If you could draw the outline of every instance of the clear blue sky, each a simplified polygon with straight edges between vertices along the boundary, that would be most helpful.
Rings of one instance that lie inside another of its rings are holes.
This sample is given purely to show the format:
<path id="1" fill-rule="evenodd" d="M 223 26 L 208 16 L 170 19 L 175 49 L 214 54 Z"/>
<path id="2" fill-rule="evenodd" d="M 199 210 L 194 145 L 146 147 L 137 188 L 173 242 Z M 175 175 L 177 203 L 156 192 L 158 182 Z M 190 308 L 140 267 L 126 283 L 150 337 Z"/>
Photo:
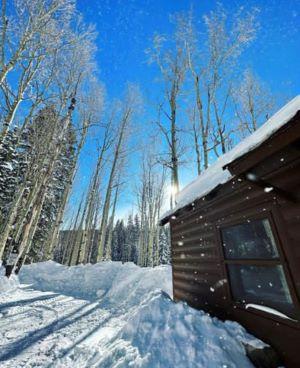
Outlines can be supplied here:
<path id="1" fill-rule="evenodd" d="M 159 84 L 152 81 L 158 76 L 156 68 L 146 63 L 145 49 L 150 46 L 153 32 L 168 33 L 172 30 L 169 21 L 169 15 L 177 11 L 188 10 L 192 4 L 196 15 L 201 22 L 203 14 L 214 8 L 217 2 L 212 0 L 78 0 L 78 8 L 83 15 L 86 22 L 94 23 L 98 32 L 97 44 L 98 48 L 97 58 L 100 70 L 100 78 L 106 86 L 108 98 L 120 96 L 127 81 L 139 83 L 146 99 L 153 99 L 155 95 L 160 93 Z M 300 93 L 300 75 L 299 66 L 300 44 L 300 0 L 224 0 L 223 4 L 227 10 L 234 12 L 240 6 L 260 8 L 259 20 L 261 27 L 258 33 L 258 38 L 244 56 L 243 63 L 250 67 L 267 83 L 274 94 L 292 97 Z M 81 158 L 81 168 L 87 177 L 93 161 L 93 144 L 89 143 Z M 120 214 L 128 209 L 133 199 L 130 184 L 120 204 Z M 134 173 L 137 169 L 134 159 L 129 167 Z M 85 182 L 75 184 L 79 192 Z M 186 175 L 185 180 L 191 179 Z"/>

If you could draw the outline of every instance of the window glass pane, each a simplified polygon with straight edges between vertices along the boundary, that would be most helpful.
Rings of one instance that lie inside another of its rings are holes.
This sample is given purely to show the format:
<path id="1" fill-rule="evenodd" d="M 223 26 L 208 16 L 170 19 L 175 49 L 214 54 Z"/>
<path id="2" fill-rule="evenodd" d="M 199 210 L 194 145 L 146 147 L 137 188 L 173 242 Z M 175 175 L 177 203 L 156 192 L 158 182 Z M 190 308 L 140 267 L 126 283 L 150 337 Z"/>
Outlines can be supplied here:
<path id="1" fill-rule="evenodd" d="M 278 258 L 278 254 L 275 242 L 268 219 L 263 219 L 261 220 L 256 220 L 241 224 L 228 227 L 222 230 L 222 238 L 226 259 L 271 259 Z"/>
<path id="2" fill-rule="evenodd" d="M 228 265 L 232 293 L 235 300 L 245 303 L 251 303 L 263 305 L 276 309 L 284 313 L 289 314 L 293 311 L 293 305 L 290 293 L 286 281 L 282 266 L 266 266 L 238 265 Z"/>

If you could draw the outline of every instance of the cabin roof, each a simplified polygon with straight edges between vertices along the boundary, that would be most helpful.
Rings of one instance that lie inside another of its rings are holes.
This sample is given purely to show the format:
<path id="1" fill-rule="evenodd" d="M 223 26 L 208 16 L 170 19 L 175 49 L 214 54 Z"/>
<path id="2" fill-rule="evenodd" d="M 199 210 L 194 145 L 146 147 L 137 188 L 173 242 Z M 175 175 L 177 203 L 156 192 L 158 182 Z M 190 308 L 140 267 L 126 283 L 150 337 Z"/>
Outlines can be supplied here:
<path id="1" fill-rule="evenodd" d="M 176 206 L 162 215 L 161 219 L 161 223 L 165 223 L 177 212 L 184 207 L 203 197 L 208 194 L 218 186 L 224 184 L 230 180 L 235 175 L 228 169 L 232 164 L 256 149 L 283 127 L 300 111 L 300 95 L 298 95 L 284 106 L 269 119 L 257 130 L 238 144 L 231 150 L 217 159 L 217 161 L 208 168 L 200 175 L 179 192 L 176 197 Z"/>

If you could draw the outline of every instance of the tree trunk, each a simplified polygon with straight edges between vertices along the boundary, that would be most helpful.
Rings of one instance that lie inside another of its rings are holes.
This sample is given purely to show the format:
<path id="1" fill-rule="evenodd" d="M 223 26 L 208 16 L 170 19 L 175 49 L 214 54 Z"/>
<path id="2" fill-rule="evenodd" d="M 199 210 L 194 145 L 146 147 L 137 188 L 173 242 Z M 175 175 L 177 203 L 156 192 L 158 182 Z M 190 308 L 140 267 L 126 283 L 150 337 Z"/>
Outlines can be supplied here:
<path id="1" fill-rule="evenodd" d="M 119 184 L 117 184 L 117 187 L 116 187 L 114 199 L 112 211 L 109 223 L 109 231 L 107 239 L 105 259 L 106 258 L 107 260 L 111 260 L 111 247 L 114 222 L 115 213 L 119 190 Z"/>
<path id="2" fill-rule="evenodd" d="M 108 218 L 109 214 L 110 204 L 113 184 L 118 163 L 124 136 L 127 124 L 129 123 L 130 114 L 132 113 L 130 108 L 126 110 L 124 115 L 122 119 L 118 141 L 116 147 L 112 166 L 106 193 L 103 210 L 99 234 L 99 245 L 98 249 L 97 262 L 102 261 L 104 253 L 104 248 L 106 236 Z"/>

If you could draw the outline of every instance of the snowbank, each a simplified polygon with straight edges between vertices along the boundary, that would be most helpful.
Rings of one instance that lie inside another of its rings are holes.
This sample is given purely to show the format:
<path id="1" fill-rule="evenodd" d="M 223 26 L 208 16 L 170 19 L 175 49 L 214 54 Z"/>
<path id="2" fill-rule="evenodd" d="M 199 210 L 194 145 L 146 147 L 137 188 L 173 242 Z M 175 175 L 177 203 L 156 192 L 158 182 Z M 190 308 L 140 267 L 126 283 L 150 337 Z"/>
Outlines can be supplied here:
<path id="1" fill-rule="evenodd" d="M 8 278 L 4 276 L 0 276 L 0 293 L 5 293 L 10 292 L 17 289 L 19 286 L 19 282 L 17 277 L 16 276 L 12 276 L 9 280 Z"/>
<path id="2" fill-rule="evenodd" d="M 168 266 L 161 266 L 153 268 L 141 268 L 132 263 L 110 262 L 104 262 L 93 265 L 90 264 L 71 267 L 61 265 L 51 261 L 24 266 L 21 270 L 19 277 L 21 283 L 26 284 L 32 284 L 33 288 L 44 291 L 53 291 L 79 298 L 91 300 L 96 300 L 102 298 L 108 304 L 116 306 L 126 304 L 127 306 L 134 305 L 143 299 L 148 292 L 156 289 L 160 289 L 172 296 L 171 273 L 171 268 Z"/>
<path id="3" fill-rule="evenodd" d="M 9 280 L 6 276 L 5 278 L 5 269 L 0 263 L 0 293 L 5 293 L 10 292 L 17 289 L 19 286 L 19 281 L 17 277 L 16 276 L 12 276 Z"/>
<path id="4" fill-rule="evenodd" d="M 16 333 L 18 340 L 12 342 L 11 338 L 2 342 L 0 332 L 0 345 L 4 348 L 0 359 L 6 359 L 8 366 L 32 366 L 44 367 L 46 363 L 54 367 L 87 367 L 116 368 L 126 367 L 145 368 L 171 368 L 175 367 L 194 368 L 214 368 L 253 367 L 246 355 L 244 343 L 262 349 L 266 345 L 247 333 L 237 322 L 223 322 L 203 312 L 190 308 L 186 303 L 174 303 L 170 297 L 172 288 L 170 265 L 153 268 L 141 268 L 131 263 L 105 262 L 94 265 L 67 267 L 50 261 L 26 266 L 22 270 L 19 277 L 21 282 L 32 286 L 15 291 L 16 303 L 13 299 L 14 293 L 10 293 L 10 299 L 0 298 L 8 304 L 4 304 L 5 318 L 21 318 L 13 322 L 19 326 Z M 16 309 L 9 312 L 7 305 L 13 305 Z M 27 350 L 22 353 L 23 339 Z M 12 333 L 10 329 L 2 335 L 7 336 Z M 26 300 L 33 301 L 29 305 Z M 25 335 L 20 339 L 20 333 Z"/>
<path id="5" fill-rule="evenodd" d="M 227 182 L 233 177 L 228 170 L 223 168 L 236 159 L 253 150 L 265 141 L 278 130 L 294 117 L 300 109 L 300 95 L 298 95 L 283 107 L 252 134 L 239 143 L 230 151 L 222 156 L 212 165 L 193 181 L 180 191 L 176 197 L 177 206 L 163 214 L 162 219 L 170 216 L 178 210 L 193 202 L 193 201 L 206 195 L 219 185 Z"/>
<path id="6" fill-rule="evenodd" d="M 170 368 L 177 367 L 241 367 L 245 368 L 253 366 L 245 356 L 243 342 L 261 349 L 265 345 L 250 335 L 237 323 L 228 321 L 224 323 L 217 319 L 213 318 L 201 311 L 197 311 L 182 303 L 174 303 L 164 295 L 155 292 L 151 297 L 129 320 L 120 335 L 125 341 L 129 341 L 132 346 L 136 347 L 139 353 L 133 366 L 138 367 L 138 362 L 142 360 L 141 366 Z"/>

